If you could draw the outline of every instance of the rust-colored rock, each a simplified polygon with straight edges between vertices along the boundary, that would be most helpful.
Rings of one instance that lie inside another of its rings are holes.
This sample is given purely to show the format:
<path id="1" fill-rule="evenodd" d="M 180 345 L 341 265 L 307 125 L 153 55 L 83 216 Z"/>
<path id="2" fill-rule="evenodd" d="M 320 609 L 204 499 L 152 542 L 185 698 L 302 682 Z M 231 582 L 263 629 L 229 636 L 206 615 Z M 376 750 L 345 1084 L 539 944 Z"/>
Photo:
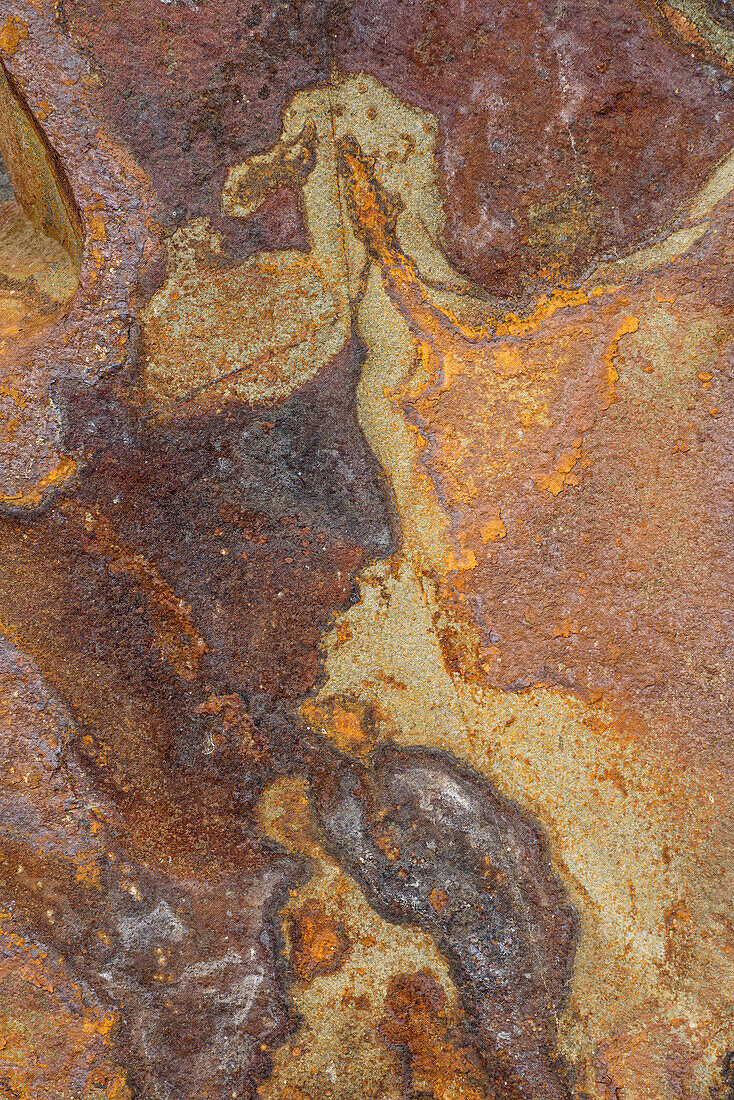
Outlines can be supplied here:
<path id="1" fill-rule="evenodd" d="M 594 700 L 608 693 L 652 720 L 668 717 L 695 723 L 694 743 L 714 760 L 728 754 L 720 736 L 731 724 L 730 697 L 711 688 L 725 673 L 731 642 L 731 518 L 724 487 L 731 457 L 731 431 L 727 412 L 732 332 L 728 295 L 730 199 L 717 205 L 707 236 L 674 265 L 662 265 L 615 286 L 613 268 L 608 282 L 544 297 L 528 318 L 508 313 L 502 321 L 473 330 L 430 302 L 411 262 L 395 248 L 393 199 L 382 191 L 357 145 L 346 142 L 343 155 L 353 218 L 380 263 L 387 292 L 430 355 L 430 375 L 404 394 L 406 412 L 427 441 L 422 455 L 464 558 L 445 579 L 452 598 L 478 625 L 482 642 L 481 674 L 511 691 L 542 683 L 563 686 Z M 446 653 L 468 675 L 473 657 L 455 649 L 450 631 L 445 636 Z M 655 324 L 663 325 L 665 348 L 682 348 L 673 368 L 666 366 Z M 676 497 L 651 496 L 651 470 L 656 484 L 676 484 Z M 663 572 L 672 586 L 665 599 L 651 599 Z M 671 392 L 670 370 L 679 388 Z"/>
<path id="2" fill-rule="evenodd" d="M 151 219 L 151 194 L 146 178 L 130 155 L 103 132 L 86 99 L 85 84 L 90 78 L 88 66 L 72 46 L 54 18 L 54 5 L 15 1 L 7 6 L 6 24 L 21 28 L 5 44 L 2 75 L 6 114 L 17 120 L 15 130 L 5 129 L 0 153 L 5 157 L 17 192 L 40 223 L 73 249 L 80 264 L 78 289 L 67 312 L 18 349 L 11 376 L 19 379 L 18 426 L 4 446 L 0 500 L 6 508 L 33 509 L 74 474 L 75 458 L 65 449 L 60 411 L 52 396 L 72 380 L 89 387 L 104 374 L 128 364 L 134 356 L 137 334 L 131 314 L 140 299 L 141 280 L 156 251 L 156 231 Z M 33 182 L 40 174 L 35 162 L 43 164 L 47 191 L 58 191 L 41 200 Z M 43 131 L 34 119 L 43 115 Z"/>
<path id="3" fill-rule="evenodd" d="M 731 1089 L 734 1014 L 731 702 L 732 229 L 734 24 L 728 0 L 285 2 L 242 0 L 5 0 L 0 17 L 0 243 L 0 1065 L 0 1092 L 21 1100 L 403 1100 L 723 1099 Z"/>
<path id="4" fill-rule="evenodd" d="M 128 146 L 152 182 L 173 223 L 204 214 L 218 216 L 219 197 L 227 166 L 269 146 L 275 139 L 285 101 L 301 88 L 325 79 L 328 73 L 328 39 L 325 32 L 326 3 L 288 4 L 234 0 L 215 5 L 181 3 L 162 5 L 156 0 L 133 0 L 122 8 L 112 0 L 78 0 L 64 5 L 65 25 L 72 39 L 90 60 L 99 81 L 92 100 L 101 120 Z"/>
<path id="5" fill-rule="evenodd" d="M 445 993 L 432 977 L 425 973 L 398 976 L 391 981 L 385 1003 L 385 1014 L 380 1026 L 380 1034 L 385 1041 L 404 1050 L 409 1087 L 414 1091 L 433 1100 L 445 1100 L 459 1094 L 463 1100 L 489 1100 L 495 1093 L 486 1080 L 486 1072 L 466 1036 L 447 1017 Z"/>
<path id="6" fill-rule="evenodd" d="M 459 268 L 492 293 L 515 295 L 526 280 L 575 276 L 602 253 L 628 250 L 677 216 L 678 206 L 733 143 L 734 123 L 728 75 L 695 59 L 679 39 L 663 37 L 646 10 L 632 0 L 558 3 L 553 0 L 492 4 L 479 0 L 435 5 L 419 2 L 397 5 L 379 0 L 357 0 L 343 24 L 339 52 L 340 64 L 348 71 L 369 70 L 405 100 L 431 110 L 440 122 L 439 177 L 445 203 L 447 253 Z"/>
<path id="7" fill-rule="evenodd" d="M 290 963 L 299 979 L 308 982 L 316 976 L 330 973 L 339 969 L 349 950 L 350 942 L 343 925 L 325 912 L 321 907 L 315 904 L 306 903 L 294 916 L 290 934 L 292 943 Z"/>
<path id="8" fill-rule="evenodd" d="M 74 755 L 74 726 L 63 705 L 46 690 L 32 664 L 5 642 L 2 652 L 3 722 L 5 728 L 0 796 L 3 890 L 11 894 L 3 919 L 2 958 L 14 958 L 27 980 L 46 990 L 45 1012 L 65 1021 L 58 1052 L 70 1068 L 52 1063 L 37 1075 L 30 1095 L 71 1096 L 67 1088 L 87 1089 L 102 1072 L 105 1050 L 97 1038 L 111 1031 L 125 1078 L 135 1094 L 163 1098 L 176 1091 L 216 1094 L 216 1089 L 249 1087 L 265 1065 L 268 1042 L 277 1043 L 291 1025 L 287 1007 L 280 993 L 267 914 L 294 869 L 286 862 L 261 857 L 255 878 L 241 864 L 239 876 L 218 875 L 208 883 L 177 876 L 164 858 L 155 870 L 129 853 L 122 821 L 107 800 L 94 794 Z M 84 1005 L 86 1042 L 79 1039 L 74 1018 L 63 1018 L 67 999 Z M 107 1071 L 111 1086 L 121 1088 L 122 1072 L 110 1062 Z M 25 928 L 34 937 L 32 949 L 15 930 Z"/>

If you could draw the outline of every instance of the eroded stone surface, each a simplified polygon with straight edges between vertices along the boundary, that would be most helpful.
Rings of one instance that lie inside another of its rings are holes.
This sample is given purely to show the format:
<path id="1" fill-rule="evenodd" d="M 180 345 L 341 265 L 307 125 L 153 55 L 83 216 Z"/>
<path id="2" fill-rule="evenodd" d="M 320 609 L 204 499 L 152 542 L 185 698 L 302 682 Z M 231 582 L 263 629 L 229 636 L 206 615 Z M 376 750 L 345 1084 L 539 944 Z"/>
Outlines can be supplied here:
<path id="1" fill-rule="evenodd" d="M 200 1091 L 213 1097 L 226 1088 L 248 1092 L 263 1069 L 269 1044 L 277 1044 L 292 1023 L 278 985 L 274 938 L 267 920 L 295 867 L 282 859 L 260 860 L 257 878 L 217 876 L 208 884 L 179 878 L 166 865 L 153 869 L 126 850 L 122 821 L 104 799 L 95 798 L 73 755 L 74 729 L 67 711 L 45 688 L 35 667 L 5 642 L 2 655 L 4 714 L 1 820 L 3 890 L 10 895 L 4 917 L 2 956 L 20 968 L 19 980 L 38 985 L 47 994 L 40 1012 L 61 1024 L 56 1058 L 29 1073 L 11 1051 L 5 1069 L 9 1086 L 30 1089 L 19 1095 L 66 1096 L 95 1085 L 108 1096 L 129 1095 L 122 1079 L 139 1095 L 163 1098 Z M 98 1041 L 112 1030 L 125 1071 L 109 1063 L 111 1051 Z M 80 1042 L 74 1017 L 83 1005 L 88 1042 Z M 15 929 L 32 936 L 32 948 Z"/>
<path id="2" fill-rule="evenodd" d="M 391 920 L 411 922 L 430 932 L 448 959 L 487 1062 L 489 1079 L 507 1098 L 539 1095 L 562 1098 L 569 1096 L 562 1068 L 554 1061 L 554 1020 L 562 1004 L 574 937 L 574 918 L 548 865 L 538 834 L 476 776 L 459 771 L 451 761 L 424 752 L 386 749 L 377 754 L 372 773 L 335 765 L 330 775 L 317 773 L 312 795 L 328 846 L 360 881 L 372 905 Z"/>
<path id="3" fill-rule="evenodd" d="M 69 309 L 54 323 L 26 335 L 25 346 L 18 347 L 6 384 L 17 390 L 14 433 L 4 444 L 1 493 L 5 507 L 24 509 L 36 507 L 74 475 L 78 463 L 63 445 L 61 411 L 51 392 L 72 379 L 91 385 L 105 373 L 127 364 L 134 351 L 136 332 L 131 312 L 139 302 L 142 273 L 156 250 L 156 233 L 150 217 L 151 193 L 145 177 L 128 153 L 108 139 L 87 103 L 85 89 L 90 71 L 56 22 L 54 4 L 36 5 L 20 1 L 6 6 L 2 56 L 13 85 L 3 76 L 3 92 L 13 116 L 20 120 L 15 130 L 4 126 L 2 153 L 7 157 L 18 197 L 37 211 L 37 221 L 71 247 L 80 266 L 78 290 Z M 48 201 L 30 185 L 42 173 Z M 73 225 L 69 230 L 59 220 L 62 207 Z M 81 255 L 81 239 L 88 243 Z"/>
<path id="4" fill-rule="evenodd" d="M 498 5 L 248 3 L 7 0 L 0 17 L 3 75 L 0 143 L 18 198 L 0 205 L 0 397 L 3 416 L 0 624 L 6 643 L 4 773 L 0 786 L 0 856 L 3 862 L 0 1092 L 46 1100 L 255 1096 L 280 1099 L 548 1097 L 711 1100 L 731 1088 L 732 937 L 730 356 L 731 18 L 719 0 Z"/>
<path id="5" fill-rule="evenodd" d="M 448 220 L 444 234 L 447 252 L 457 267 L 494 292 L 516 294 L 520 281 L 549 269 L 558 275 L 575 274 L 592 258 L 610 249 L 628 250 L 678 214 L 678 205 L 730 147 L 733 119 L 728 79 L 715 67 L 709 68 L 674 40 L 665 41 L 643 7 L 629 0 L 593 3 L 520 2 L 516 3 L 396 4 L 365 0 L 352 5 L 342 30 L 339 59 L 346 71 L 370 71 L 407 102 L 429 109 L 440 123 L 438 170 Z"/>

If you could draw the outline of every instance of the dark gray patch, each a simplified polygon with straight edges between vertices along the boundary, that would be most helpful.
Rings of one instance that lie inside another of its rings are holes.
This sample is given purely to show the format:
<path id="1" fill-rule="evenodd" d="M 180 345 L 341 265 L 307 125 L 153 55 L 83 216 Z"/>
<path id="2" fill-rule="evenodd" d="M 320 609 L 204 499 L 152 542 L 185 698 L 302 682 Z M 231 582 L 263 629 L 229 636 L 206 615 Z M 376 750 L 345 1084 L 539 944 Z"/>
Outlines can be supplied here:
<path id="1" fill-rule="evenodd" d="M 0 156 L 0 202 L 13 200 L 15 196 L 8 172 L 4 162 Z"/>
<path id="2" fill-rule="evenodd" d="M 563 1067 L 555 1056 L 555 1020 L 566 993 L 575 936 L 575 914 L 550 866 L 539 829 L 477 774 L 440 754 L 424 750 L 401 750 L 391 746 L 381 749 L 371 770 L 361 770 L 334 756 L 327 768 L 316 768 L 310 797 L 329 849 L 362 885 L 372 906 L 389 921 L 411 923 L 430 933 L 449 962 L 495 1087 L 505 1100 L 567 1100 L 571 1096 Z"/>

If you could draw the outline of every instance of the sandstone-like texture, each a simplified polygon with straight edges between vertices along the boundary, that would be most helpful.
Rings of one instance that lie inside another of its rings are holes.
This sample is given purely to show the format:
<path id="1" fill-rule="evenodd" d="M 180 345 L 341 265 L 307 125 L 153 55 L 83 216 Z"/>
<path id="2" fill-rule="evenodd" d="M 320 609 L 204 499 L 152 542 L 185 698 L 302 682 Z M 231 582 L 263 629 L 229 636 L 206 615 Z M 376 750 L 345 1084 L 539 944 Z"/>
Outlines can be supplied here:
<path id="1" fill-rule="evenodd" d="M 126 0 L 0 0 L 0 1100 L 730 1100 L 734 1093 L 734 413 L 734 6 L 727 0 Z"/>

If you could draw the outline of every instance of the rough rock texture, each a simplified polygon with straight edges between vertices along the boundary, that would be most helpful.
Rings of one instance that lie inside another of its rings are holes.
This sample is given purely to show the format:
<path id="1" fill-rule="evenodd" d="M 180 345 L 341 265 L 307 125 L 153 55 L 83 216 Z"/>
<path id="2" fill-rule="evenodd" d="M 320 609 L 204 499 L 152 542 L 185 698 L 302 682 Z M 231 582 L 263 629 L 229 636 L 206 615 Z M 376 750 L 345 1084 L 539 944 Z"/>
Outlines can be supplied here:
<path id="1" fill-rule="evenodd" d="M 176 223 L 200 215 L 218 215 L 221 190 L 227 166 L 271 146 L 278 134 L 284 104 L 297 90 L 327 79 L 329 63 L 328 2 L 299 2 L 231 0 L 216 4 L 176 3 L 162 5 L 159 0 L 137 0 L 121 8 L 112 0 L 74 0 L 63 5 L 65 28 L 101 78 L 93 100 L 98 115 L 131 149 Z"/>
<path id="2" fill-rule="evenodd" d="M 371 71 L 401 98 L 431 111 L 439 121 L 438 174 L 446 209 L 445 247 L 458 268 L 495 293 L 516 293 L 522 281 L 554 267 L 561 276 L 577 275 L 594 257 L 612 249 L 626 251 L 676 218 L 679 203 L 731 146 L 734 123 L 731 82 L 723 72 L 672 46 L 634 0 L 571 0 L 523 0 L 519 3 L 395 4 L 381 0 L 357 0 L 341 28 L 339 60 L 347 71 Z"/>
<path id="3" fill-rule="evenodd" d="M 553 1100 L 723 1100 L 732 1090 L 734 823 L 732 733 L 732 242 L 734 13 L 728 0 L 446 0 L 126 0 L 1 0 L 0 29 L 0 1095 L 15 1100 Z"/>
<path id="4" fill-rule="evenodd" d="M 464 993 L 466 1011 L 476 1030 L 476 1042 L 487 1054 L 493 1084 L 506 1097 L 569 1097 L 561 1067 L 554 1064 L 554 1017 L 562 1005 L 574 934 L 574 918 L 549 868 L 539 837 L 514 808 L 501 801 L 478 776 L 460 771 L 451 761 L 425 752 L 384 749 L 376 755 L 372 773 L 364 774 L 343 765 L 317 777 L 312 794 L 327 844 L 362 885 L 371 904 L 389 919 L 414 923 L 430 932 L 451 963 L 455 982 Z"/>
<path id="5" fill-rule="evenodd" d="M 6 506 L 22 509 L 39 505 L 48 493 L 74 476 L 75 460 L 64 448 L 58 405 L 52 400 L 52 390 L 76 379 L 88 385 L 129 361 L 137 334 L 132 310 L 140 300 L 140 280 L 155 251 L 155 235 L 150 219 L 151 193 L 146 178 L 127 151 L 114 144 L 102 131 L 87 101 L 85 85 L 90 79 L 89 69 L 54 20 L 54 5 L 7 4 L 2 43 L 9 65 L 7 79 L 3 68 L 3 150 L 18 199 L 33 221 L 50 235 L 68 246 L 79 269 L 79 284 L 69 309 L 38 332 L 20 332 L 9 366 L 4 368 L 4 387 L 11 391 L 12 402 L 6 414 L 14 426 L 3 448 L 3 467 L 0 494 Z M 43 114 L 43 129 L 38 128 L 38 113 Z"/>
<path id="6" fill-rule="evenodd" d="M 14 928 L 26 930 L 42 960 L 41 983 L 51 998 L 45 1013 L 62 1017 L 70 996 L 67 978 L 57 976 L 58 956 L 78 984 L 79 997 L 92 1017 L 89 1032 L 104 1036 L 119 1018 L 120 1055 L 133 1093 L 159 1098 L 190 1094 L 221 1095 L 223 1089 L 249 1091 L 266 1064 L 268 1044 L 277 1044 L 292 1023 L 278 984 L 275 942 L 268 926 L 279 897 L 296 868 L 264 853 L 249 872 L 244 864 L 236 876 L 217 875 L 214 882 L 188 880 L 135 858 L 126 847 L 122 824 L 115 811 L 92 793 L 73 756 L 74 729 L 68 713 L 43 685 L 34 666 L 6 643 L 0 658 L 4 701 L 0 817 L 3 889 L 9 902 L 3 918 L 2 956 L 21 966 L 26 947 Z M 63 1028 L 59 1040 L 70 1069 L 61 1074 L 62 1055 L 33 1081 L 14 1060 L 12 1047 L 5 1057 L 8 1088 L 30 1086 L 30 1095 L 59 1096 L 61 1089 L 84 1090 L 91 1063 L 102 1076 L 101 1086 L 119 1087 L 119 1074 L 103 1063 L 104 1050 L 74 1052 L 72 1028 Z M 32 984 L 33 974 L 22 974 Z"/>

